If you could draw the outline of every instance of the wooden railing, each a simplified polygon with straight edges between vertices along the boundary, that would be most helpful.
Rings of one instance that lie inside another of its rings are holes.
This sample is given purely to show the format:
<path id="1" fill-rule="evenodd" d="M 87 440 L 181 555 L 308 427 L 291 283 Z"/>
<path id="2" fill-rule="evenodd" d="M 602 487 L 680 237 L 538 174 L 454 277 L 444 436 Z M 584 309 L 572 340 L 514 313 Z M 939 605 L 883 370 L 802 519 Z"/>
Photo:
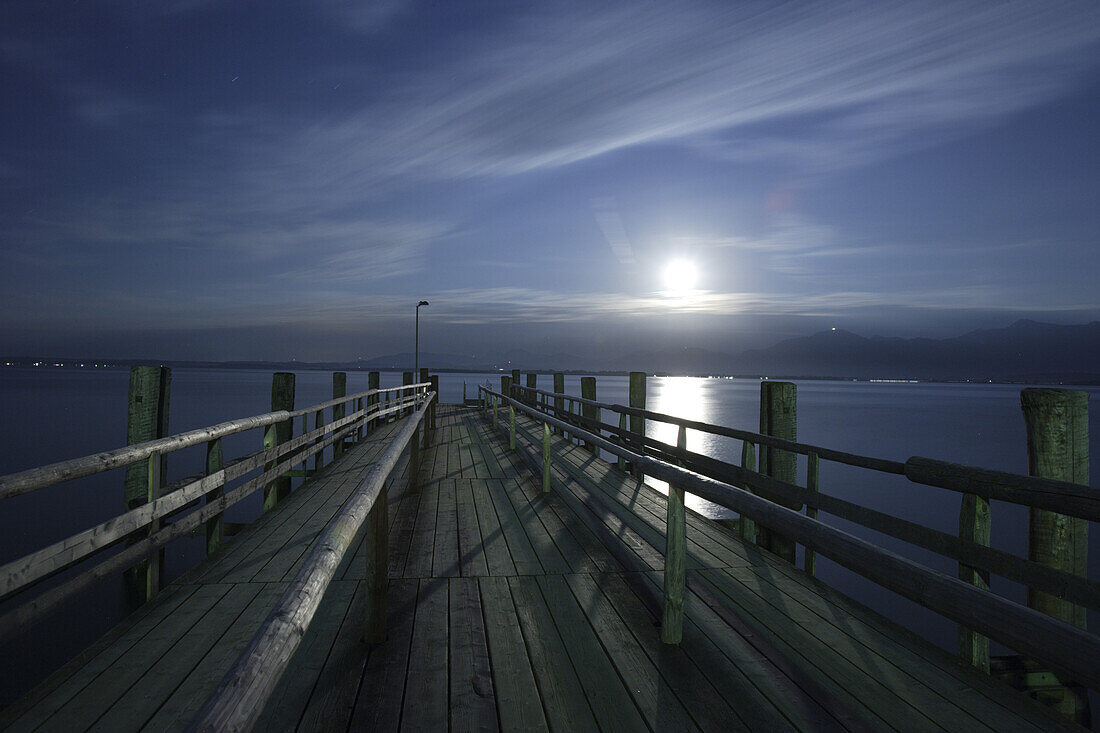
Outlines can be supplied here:
<path id="1" fill-rule="evenodd" d="M 160 549 L 177 538 L 197 533 L 207 536 L 207 552 L 215 551 L 218 545 L 209 539 L 222 537 L 224 530 L 222 516 L 226 509 L 263 488 L 265 511 L 279 503 L 276 480 L 309 475 L 305 462 L 313 456 L 315 472 L 322 466 L 323 451 L 330 445 L 341 447 L 348 437 L 361 437 L 364 427 L 381 417 L 408 412 L 425 400 L 430 382 L 387 389 L 365 391 L 292 411 L 283 410 L 240 419 L 102 453 L 69 460 L 0 477 L 0 500 L 78 478 L 148 461 L 148 501 L 116 517 L 0 566 L 0 601 L 12 600 L 14 606 L 0 615 L 0 640 L 6 639 L 102 579 L 136 566 L 142 568 L 147 598 L 158 592 L 161 581 Z M 205 443 L 207 459 L 204 473 L 161 486 L 161 463 L 168 454 Z M 223 459 L 222 440 L 228 436 L 263 427 L 263 448 L 229 461 Z M 280 425 L 287 426 L 297 417 L 302 417 L 302 434 L 279 443 L 275 432 Z M 32 593 L 48 579 L 81 563 L 69 578 L 36 595 Z M 130 543 L 120 552 L 106 552 L 124 542 Z M 312 414 L 315 426 L 311 431 L 305 423 Z M 331 410 L 332 420 L 324 421 L 325 410 Z M 291 471 L 299 463 L 302 470 Z"/>
<path id="2" fill-rule="evenodd" d="M 368 526 L 364 543 L 367 566 L 367 606 L 363 626 L 363 640 L 371 644 L 385 639 L 384 600 L 387 581 L 388 529 L 385 484 L 406 447 L 410 448 L 410 480 L 415 481 L 420 445 L 419 429 L 434 406 L 437 393 L 431 392 L 410 417 L 336 515 L 328 524 L 298 573 L 247 647 L 221 681 L 190 725 L 189 730 L 212 731 L 246 731 L 253 727 L 306 632 L 336 571 L 364 524 Z"/>
<path id="3" fill-rule="evenodd" d="M 686 549 L 685 490 L 741 514 L 741 536 L 752 541 L 758 523 L 803 545 L 811 571 L 815 552 L 974 631 L 1049 665 L 1068 679 L 1095 689 L 1100 688 L 1100 637 L 988 591 L 984 583 L 966 583 L 816 520 L 817 509 L 952 558 L 961 564 L 1008 577 L 1090 609 L 1100 610 L 1100 584 L 999 550 L 821 493 L 818 484 L 819 461 L 823 459 L 906 477 L 915 482 L 1049 510 L 1094 521 L 1100 516 L 1100 490 L 1092 487 L 965 466 L 916 457 L 902 463 L 857 455 L 629 407 L 514 385 L 510 388 L 523 400 L 480 386 L 479 399 L 497 427 L 500 407 L 508 407 L 509 446 L 516 447 L 516 411 L 524 413 L 542 424 L 542 467 L 544 490 L 549 490 L 549 467 L 552 460 L 550 428 L 583 442 L 597 455 L 601 449 L 619 458 L 619 464 L 670 483 L 666 532 L 665 613 L 662 635 L 666 642 L 679 642 L 682 619 Z M 755 445 L 807 455 L 807 479 L 804 487 L 755 471 Z M 741 467 L 685 450 L 688 428 L 743 440 Z M 657 441 L 629 428 L 626 417 L 670 423 L 679 426 L 677 446 Z M 601 422 L 600 409 L 619 413 L 618 426 Z M 783 504 L 807 505 L 807 516 Z"/>

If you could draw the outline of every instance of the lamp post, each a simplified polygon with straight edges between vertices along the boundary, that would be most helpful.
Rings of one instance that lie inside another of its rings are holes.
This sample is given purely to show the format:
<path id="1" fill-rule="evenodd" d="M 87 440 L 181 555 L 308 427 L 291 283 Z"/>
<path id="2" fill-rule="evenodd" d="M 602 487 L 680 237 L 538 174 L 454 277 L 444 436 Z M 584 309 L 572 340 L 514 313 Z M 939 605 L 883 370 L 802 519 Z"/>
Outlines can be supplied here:
<path id="1" fill-rule="evenodd" d="M 415 362 L 414 381 L 419 380 L 419 310 L 420 306 L 428 306 L 430 302 L 422 300 L 416 305 L 415 334 L 415 353 L 414 358 Z"/>

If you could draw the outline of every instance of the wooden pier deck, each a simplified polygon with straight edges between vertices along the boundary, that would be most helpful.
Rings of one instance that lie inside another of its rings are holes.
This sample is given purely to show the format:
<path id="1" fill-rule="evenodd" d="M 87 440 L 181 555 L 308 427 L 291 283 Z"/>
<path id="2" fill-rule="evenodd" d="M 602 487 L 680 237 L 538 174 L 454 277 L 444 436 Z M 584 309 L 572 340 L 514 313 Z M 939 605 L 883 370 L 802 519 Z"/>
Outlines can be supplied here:
<path id="1" fill-rule="evenodd" d="M 370 647 L 360 641 L 366 595 L 365 564 L 361 553 L 345 561 L 255 730 L 888 730 L 1044 730 L 1073 727 L 1042 707 L 755 546 L 749 545 L 718 524 L 689 511 L 686 618 L 680 646 L 660 643 L 665 497 L 554 435 L 553 491 L 545 495 L 523 456 L 542 442 L 534 421 L 519 419 L 520 451 L 510 452 L 479 410 L 441 405 L 432 444 L 423 452 L 415 486 L 409 486 L 407 462 L 389 481 L 390 544 L 386 642 Z M 395 422 L 376 431 L 279 505 L 1 716 L 0 727 L 16 730 L 183 730 L 268 614 L 319 534 L 398 427 Z"/>

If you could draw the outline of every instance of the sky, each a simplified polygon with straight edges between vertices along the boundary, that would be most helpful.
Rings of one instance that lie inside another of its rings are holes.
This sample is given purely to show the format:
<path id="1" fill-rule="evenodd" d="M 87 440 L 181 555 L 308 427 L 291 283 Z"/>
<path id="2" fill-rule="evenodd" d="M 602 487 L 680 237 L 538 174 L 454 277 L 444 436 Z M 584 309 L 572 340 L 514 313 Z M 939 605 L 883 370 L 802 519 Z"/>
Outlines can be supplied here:
<path id="1" fill-rule="evenodd" d="M 45 2 L 0 5 L 0 350 L 7 356 L 184 359 L 349 360 L 411 350 L 415 305 L 421 299 L 421 350 L 477 356 L 523 351 L 589 355 L 690 348 L 732 352 L 834 327 L 869 335 L 945 337 L 1026 318 L 1068 324 L 1100 320 L 1100 5 L 1094 2 L 896 3 L 658 2 L 208 2 L 201 0 Z"/>

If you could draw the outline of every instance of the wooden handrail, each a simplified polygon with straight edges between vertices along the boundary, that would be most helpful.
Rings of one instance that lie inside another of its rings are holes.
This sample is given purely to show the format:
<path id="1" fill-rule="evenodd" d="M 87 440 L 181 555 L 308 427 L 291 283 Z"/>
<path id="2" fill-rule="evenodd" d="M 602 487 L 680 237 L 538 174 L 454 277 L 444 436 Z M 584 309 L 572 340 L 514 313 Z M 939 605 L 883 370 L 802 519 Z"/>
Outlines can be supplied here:
<path id="1" fill-rule="evenodd" d="M 533 392 L 551 397 L 562 398 L 611 410 L 622 414 L 638 416 L 712 434 L 738 439 L 806 455 L 815 454 L 822 459 L 891 474 L 904 475 L 912 482 L 1048 510 L 1094 521 L 1100 521 L 1100 488 L 1056 480 L 946 462 L 918 456 L 911 457 L 904 463 L 860 455 L 808 444 L 792 442 L 766 435 L 687 419 L 656 412 L 535 389 L 513 384 L 513 389 Z M 621 434 L 621 428 L 600 422 L 599 428 L 615 434 Z M 586 418 L 578 414 L 572 418 L 584 425 Z M 645 436 L 630 436 L 634 441 L 646 441 Z"/>
<path id="2" fill-rule="evenodd" d="M 337 514 L 329 523 L 298 573 L 247 647 L 207 700 L 187 730 L 196 731 L 246 731 L 252 728 L 302 639 L 340 563 L 348 551 L 402 453 L 412 440 L 418 440 L 417 432 L 437 394 L 431 392 L 422 406 L 410 417 Z"/>
<path id="3" fill-rule="evenodd" d="M 1100 689 L 1100 637 L 927 567 L 733 485 L 634 452 L 603 437 L 556 418 L 512 398 L 481 386 L 482 390 L 503 400 L 510 407 L 557 428 L 561 428 L 601 449 L 634 462 L 644 472 L 764 524 L 882 586 L 948 618 L 1045 663 L 1093 689 Z"/>
<path id="4" fill-rule="evenodd" d="M 237 433 L 282 422 L 341 403 L 367 396 L 413 388 L 426 387 L 431 383 L 421 383 L 415 385 L 367 391 L 293 411 L 277 411 L 229 421 L 163 438 L 30 469 L 0 477 L 0 500 L 63 482 L 118 468 L 147 459 L 154 452 L 162 455 Z"/>

